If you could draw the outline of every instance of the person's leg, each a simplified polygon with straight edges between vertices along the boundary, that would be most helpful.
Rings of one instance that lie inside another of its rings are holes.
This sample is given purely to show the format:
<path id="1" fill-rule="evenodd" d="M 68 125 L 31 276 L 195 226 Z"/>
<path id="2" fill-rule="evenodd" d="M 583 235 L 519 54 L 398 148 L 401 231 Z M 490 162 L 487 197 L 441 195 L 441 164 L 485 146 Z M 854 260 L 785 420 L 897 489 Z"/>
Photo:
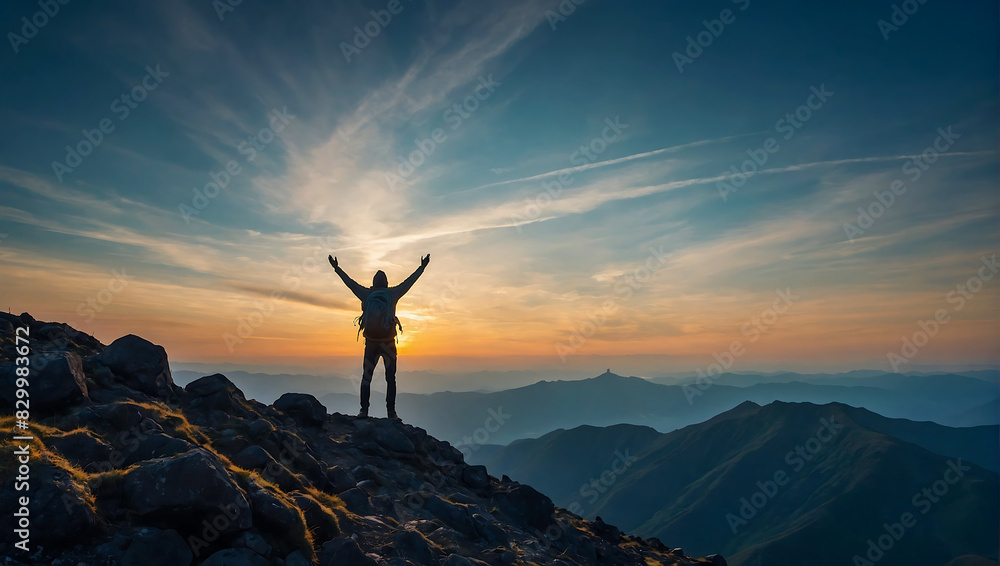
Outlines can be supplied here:
<path id="1" fill-rule="evenodd" d="M 366 341 L 363 359 L 363 372 L 360 391 L 361 401 L 361 413 L 367 415 L 370 403 L 370 388 L 374 370 L 380 353 L 376 343 Z"/>
<path id="2" fill-rule="evenodd" d="M 391 417 L 395 415 L 396 381 L 397 355 L 396 347 L 394 341 L 383 342 L 382 355 L 387 386 L 386 401 L 388 415 Z"/>

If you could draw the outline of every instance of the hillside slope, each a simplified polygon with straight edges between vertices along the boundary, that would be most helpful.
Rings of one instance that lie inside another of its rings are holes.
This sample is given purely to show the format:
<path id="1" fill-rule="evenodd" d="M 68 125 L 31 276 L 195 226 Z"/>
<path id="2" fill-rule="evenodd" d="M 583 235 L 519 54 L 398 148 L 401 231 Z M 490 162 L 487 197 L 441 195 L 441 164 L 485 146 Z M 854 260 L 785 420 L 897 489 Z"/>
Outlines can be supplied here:
<path id="1" fill-rule="evenodd" d="M 836 403 L 825 405 L 776 402 L 764 407 L 748 402 L 705 422 L 663 435 L 649 435 L 649 429 L 627 425 L 598 429 L 587 427 L 559 431 L 490 451 L 486 463 L 491 470 L 537 486 L 559 504 L 588 517 L 597 516 L 645 536 L 682 541 L 696 553 L 705 548 L 722 551 L 732 564 L 850 564 L 855 554 L 865 556 L 869 539 L 876 540 L 907 511 L 920 519 L 878 564 L 942 564 L 961 555 L 978 554 L 996 559 L 998 541 L 998 475 L 972 462 L 996 466 L 998 427 L 952 429 L 935 424 L 889 419 L 865 410 Z M 562 483 L 550 479 L 555 470 L 576 470 Z M 945 492 L 923 497 L 924 487 Z M 628 455 L 625 466 L 619 455 Z"/>
<path id="2" fill-rule="evenodd" d="M 205 376 L 180 388 L 173 383 L 164 349 L 131 334 L 107 346 L 65 325 L 38 322 L 26 315 L 0 315 L 0 421 L 5 430 L 14 430 L 16 420 L 28 416 L 27 442 L 5 435 L 0 444 L 5 455 L 27 447 L 29 461 L 19 470 L 11 457 L 0 462 L 0 479 L 9 487 L 17 476 L 27 476 L 28 491 L 4 490 L 0 495 L 0 507 L 12 513 L 21 506 L 17 496 L 28 496 L 26 538 L 5 536 L 0 551 L 9 564 L 159 566 L 307 566 L 457 566 L 557 564 L 671 565 L 726 564 L 721 557 L 694 559 L 669 549 L 658 540 L 629 536 L 604 522 L 590 522 L 554 506 L 550 499 L 529 486 L 489 476 L 485 467 L 468 465 L 458 450 L 415 427 L 386 420 L 330 414 L 313 396 L 288 393 L 269 406 L 250 400 L 224 375 Z M 26 382 L 17 383 L 14 329 L 30 329 L 31 370 Z M 30 392 L 30 414 L 13 416 L 19 386 Z"/>

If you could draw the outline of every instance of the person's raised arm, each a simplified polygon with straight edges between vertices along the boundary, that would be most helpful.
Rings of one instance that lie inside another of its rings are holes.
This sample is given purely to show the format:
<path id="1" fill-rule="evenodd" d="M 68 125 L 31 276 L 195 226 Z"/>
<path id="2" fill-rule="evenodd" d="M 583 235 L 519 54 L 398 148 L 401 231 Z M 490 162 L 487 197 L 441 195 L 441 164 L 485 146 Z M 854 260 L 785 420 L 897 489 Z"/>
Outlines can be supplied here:
<path id="1" fill-rule="evenodd" d="M 348 276 L 344 270 L 340 268 L 337 259 L 331 255 L 327 257 L 335 271 L 341 278 L 345 284 L 360 300 L 364 300 L 364 292 L 366 288 L 358 283 Z"/>
<path id="2" fill-rule="evenodd" d="M 421 264 L 408 278 L 398 285 L 393 288 L 394 294 L 397 299 L 403 296 L 413 285 L 424 271 L 430 260 L 430 256 L 429 254 L 425 257 L 421 258 Z"/>

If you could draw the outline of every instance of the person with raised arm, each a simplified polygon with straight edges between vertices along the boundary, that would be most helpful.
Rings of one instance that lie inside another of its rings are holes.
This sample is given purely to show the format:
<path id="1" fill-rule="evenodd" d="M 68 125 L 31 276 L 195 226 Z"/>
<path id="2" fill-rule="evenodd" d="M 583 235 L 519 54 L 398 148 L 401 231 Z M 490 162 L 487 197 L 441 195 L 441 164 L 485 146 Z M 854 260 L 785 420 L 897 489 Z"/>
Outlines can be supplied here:
<path id="1" fill-rule="evenodd" d="M 381 269 L 374 273 L 372 287 L 366 287 L 353 280 L 339 265 L 337 258 L 329 256 L 330 263 L 345 284 L 362 303 L 362 314 L 358 317 L 359 333 L 365 335 L 365 343 L 359 417 L 368 417 L 370 401 L 370 388 L 374 370 L 380 358 L 382 359 L 387 383 L 386 402 L 388 419 L 400 421 L 395 409 L 397 354 L 395 343 L 398 328 L 402 332 L 402 327 L 395 313 L 396 305 L 400 299 L 413 285 L 424 271 L 430 260 L 429 254 L 421 258 L 421 264 L 408 278 L 398 285 L 389 288 L 387 276 Z"/>

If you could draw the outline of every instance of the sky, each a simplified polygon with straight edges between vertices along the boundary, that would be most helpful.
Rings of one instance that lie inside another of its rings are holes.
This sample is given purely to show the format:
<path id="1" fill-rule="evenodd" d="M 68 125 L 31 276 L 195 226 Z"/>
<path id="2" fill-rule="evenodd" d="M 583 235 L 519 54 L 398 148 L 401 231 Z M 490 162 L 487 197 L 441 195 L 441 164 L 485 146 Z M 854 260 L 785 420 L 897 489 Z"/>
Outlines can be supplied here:
<path id="1" fill-rule="evenodd" d="M 729 369 L 910 369 L 922 365 L 997 365 L 998 291 L 991 260 L 998 250 L 998 18 L 996 2 L 851 1 L 832 4 L 753 0 L 699 2 L 523 1 L 216 2 L 178 0 L 153 4 L 66 2 L 51 16 L 37 2 L 7 2 L 0 10 L 6 42 L 0 49 L 0 256 L 2 308 L 72 325 L 107 342 L 132 332 L 164 346 L 174 362 L 321 368 L 361 357 L 353 323 L 361 307 L 326 262 L 330 253 L 353 278 L 368 285 L 377 268 L 398 284 L 430 253 L 428 270 L 399 304 L 401 369 L 543 367 L 604 369 L 609 365 L 650 375 L 725 366 Z"/>

